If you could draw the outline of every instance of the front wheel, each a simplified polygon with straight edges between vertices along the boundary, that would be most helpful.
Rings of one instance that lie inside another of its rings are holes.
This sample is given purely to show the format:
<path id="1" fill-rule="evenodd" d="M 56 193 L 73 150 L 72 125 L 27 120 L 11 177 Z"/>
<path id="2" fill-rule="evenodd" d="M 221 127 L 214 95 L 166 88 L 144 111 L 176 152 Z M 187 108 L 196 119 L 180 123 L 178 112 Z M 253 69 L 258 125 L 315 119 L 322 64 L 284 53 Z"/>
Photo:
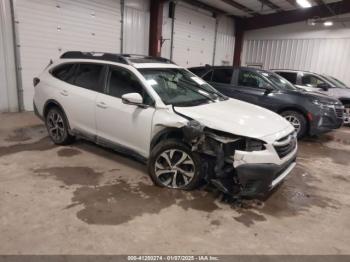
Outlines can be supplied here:
<path id="1" fill-rule="evenodd" d="M 295 129 L 297 133 L 297 137 L 299 138 L 303 138 L 306 134 L 307 130 L 307 121 L 305 117 L 301 114 L 299 112 L 293 111 L 286 111 L 281 113 L 281 115 L 288 121 L 292 124 Z"/>
<path id="2" fill-rule="evenodd" d="M 191 151 L 185 144 L 177 140 L 171 139 L 160 143 L 152 150 L 148 165 L 148 170 L 151 178 L 156 185 L 173 189 L 192 190 L 198 186 L 202 178 L 200 164 L 200 157 L 196 153 Z"/>

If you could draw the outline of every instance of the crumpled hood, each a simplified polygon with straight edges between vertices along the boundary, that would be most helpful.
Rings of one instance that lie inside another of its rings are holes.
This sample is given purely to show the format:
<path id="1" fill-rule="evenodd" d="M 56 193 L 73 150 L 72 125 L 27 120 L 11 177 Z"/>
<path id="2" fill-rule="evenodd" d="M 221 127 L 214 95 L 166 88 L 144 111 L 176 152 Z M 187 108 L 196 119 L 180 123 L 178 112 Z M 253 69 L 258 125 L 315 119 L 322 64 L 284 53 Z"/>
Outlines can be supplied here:
<path id="1" fill-rule="evenodd" d="M 213 129 L 222 131 L 237 135 L 260 139 L 271 135 L 276 138 L 281 135 L 292 132 L 294 129 L 290 123 L 282 117 L 275 113 L 266 109 L 235 99 L 227 99 L 229 100 L 190 107 L 175 107 L 176 111 L 197 121 L 203 125 Z"/>

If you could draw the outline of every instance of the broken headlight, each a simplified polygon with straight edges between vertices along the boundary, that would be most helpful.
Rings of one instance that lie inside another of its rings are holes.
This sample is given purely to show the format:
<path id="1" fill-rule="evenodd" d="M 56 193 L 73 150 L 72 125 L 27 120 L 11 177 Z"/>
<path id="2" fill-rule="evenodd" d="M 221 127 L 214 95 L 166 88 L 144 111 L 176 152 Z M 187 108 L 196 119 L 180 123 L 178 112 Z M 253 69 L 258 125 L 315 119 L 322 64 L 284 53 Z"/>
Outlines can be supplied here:
<path id="1" fill-rule="evenodd" d="M 256 139 L 252 139 L 248 138 L 247 137 L 246 142 L 245 150 L 249 152 L 256 151 L 260 151 L 265 149 L 264 142 Z"/>
<path id="2" fill-rule="evenodd" d="M 223 149 L 226 156 L 233 156 L 236 150 L 241 151 L 249 151 L 247 152 L 266 150 L 265 145 L 263 141 L 246 137 L 238 136 L 228 133 L 221 131 L 205 128 L 205 133 L 207 138 L 205 141 L 205 148 L 213 152 L 217 152 L 216 151 L 217 146 L 221 144 Z"/>

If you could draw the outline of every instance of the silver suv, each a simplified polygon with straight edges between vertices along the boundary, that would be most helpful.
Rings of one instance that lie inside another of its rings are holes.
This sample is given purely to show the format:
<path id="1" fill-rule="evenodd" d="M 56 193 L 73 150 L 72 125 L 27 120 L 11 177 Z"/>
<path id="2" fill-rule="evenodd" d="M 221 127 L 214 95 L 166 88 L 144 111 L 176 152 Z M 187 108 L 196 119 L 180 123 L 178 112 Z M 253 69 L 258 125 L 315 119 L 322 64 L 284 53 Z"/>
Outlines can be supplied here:
<path id="1" fill-rule="evenodd" d="M 344 124 L 350 125 L 350 88 L 346 86 L 343 82 L 333 77 L 305 71 L 289 70 L 271 70 L 280 75 L 296 86 L 305 90 L 315 92 L 319 92 L 325 94 L 338 99 L 342 102 L 345 108 L 344 120 Z"/>

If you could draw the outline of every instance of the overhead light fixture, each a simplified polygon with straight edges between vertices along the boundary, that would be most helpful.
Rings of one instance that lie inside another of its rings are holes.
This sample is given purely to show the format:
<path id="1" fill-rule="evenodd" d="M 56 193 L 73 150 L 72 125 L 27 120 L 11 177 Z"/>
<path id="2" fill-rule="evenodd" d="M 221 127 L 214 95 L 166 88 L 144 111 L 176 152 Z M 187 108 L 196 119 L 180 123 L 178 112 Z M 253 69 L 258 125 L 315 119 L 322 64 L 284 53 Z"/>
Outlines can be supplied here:
<path id="1" fill-rule="evenodd" d="M 333 22 L 331 21 L 326 21 L 322 24 L 324 24 L 324 26 L 328 27 L 333 26 Z"/>
<path id="2" fill-rule="evenodd" d="M 310 8 L 312 6 L 310 2 L 307 0 L 297 0 L 296 2 L 303 8 Z"/>

